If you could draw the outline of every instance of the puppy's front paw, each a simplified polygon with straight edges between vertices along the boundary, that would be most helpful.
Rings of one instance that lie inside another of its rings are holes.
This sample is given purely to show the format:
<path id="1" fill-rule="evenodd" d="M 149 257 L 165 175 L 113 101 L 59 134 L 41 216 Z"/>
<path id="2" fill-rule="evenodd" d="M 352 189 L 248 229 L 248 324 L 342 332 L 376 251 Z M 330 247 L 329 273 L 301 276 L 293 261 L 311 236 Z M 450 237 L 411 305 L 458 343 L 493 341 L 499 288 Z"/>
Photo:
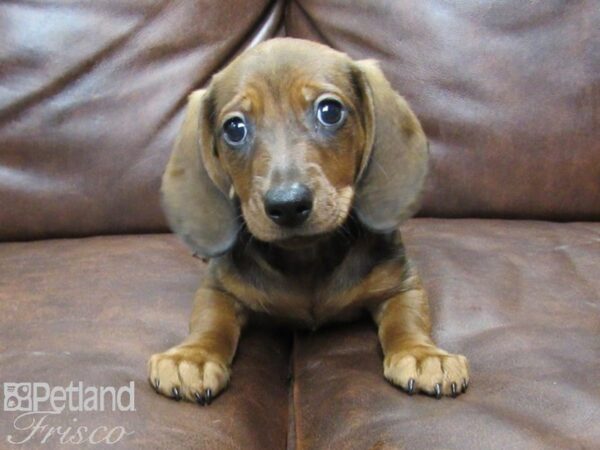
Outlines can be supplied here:
<path id="1" fill-rule="evenodd" d="M 384 362 L 384 376 L 393 384 L 400 387 L 411 395 L 418 391 L 440 398 L 444 395 L 455 397 L 461 393 L 465 392 L 469 383 L 469 372 L 467 359 L 462 355 L 450 354 L 436 347 L 416 347 L 411 349 L 386 356 Z"/>
<path id="2" fill-rule="evenodd" d="M 209 404 L 216 395 L 226 387 L 230 377 L 230 369 L 217 358 L 213 357 L 208 353 L 196 347 L 183 345 L 174 347 L 165 352 L 152 355 L 148 363 L 149 379 L 150 383 L 157 392 L 177 400 L 184 399 L 198 403 L 203 406 Z"/>

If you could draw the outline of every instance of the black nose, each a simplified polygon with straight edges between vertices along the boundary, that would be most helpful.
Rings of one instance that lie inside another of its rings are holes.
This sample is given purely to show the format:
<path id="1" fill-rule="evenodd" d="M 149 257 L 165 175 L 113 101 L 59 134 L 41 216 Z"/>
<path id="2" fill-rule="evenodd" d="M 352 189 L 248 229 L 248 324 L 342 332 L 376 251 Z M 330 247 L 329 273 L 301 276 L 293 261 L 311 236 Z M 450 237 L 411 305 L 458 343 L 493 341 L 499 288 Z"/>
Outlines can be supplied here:
<path id="1" fill-rule="evenodd" d="M 266 213 L 272 221 L 279 225 L 287 227 L 292 227 L 300 225 L 309 217 L 312 207 L 313 200 L 311 191 L 306 185 L 297 183 L 278 186 L 270 189 L 265 193 L 264 204 Z"/>

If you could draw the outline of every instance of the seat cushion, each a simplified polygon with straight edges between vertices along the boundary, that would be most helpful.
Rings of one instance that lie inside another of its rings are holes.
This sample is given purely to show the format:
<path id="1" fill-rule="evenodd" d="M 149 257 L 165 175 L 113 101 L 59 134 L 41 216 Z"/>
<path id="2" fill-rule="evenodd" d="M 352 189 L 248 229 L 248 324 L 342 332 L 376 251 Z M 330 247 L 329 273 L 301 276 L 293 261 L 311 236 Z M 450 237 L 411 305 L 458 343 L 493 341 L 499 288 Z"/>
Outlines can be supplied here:
<path id="1" fill-rule="evenodd" d="M 382 373 L 382 359 L 375 328 L 369 321 L 332 327 L 310 334 L 299 334 L 294 342 L 295 444 L 296 449 L 483 449 L 600 448 L 600 391 L 598 387 L 600 368 L 600 224 L 503 221 L 417 219 L 408 223 L 403 233 L 408 250 L 429 293 L 436 341 L 448 351 L 465 354 L 470 359 L 472 379 L 467 394 L 458 398 L 437 400 L 423 396 L 410 397 L 385 382 Z"/>
<path id="2" fill-rule="evenodd" d="M 312 334 L 296 334 L 293 354 L 294 386 L 288 390 L 289 335 L 284 332 L 252 329 L 243 333 L 230 388 L 208 408 L 172 401 L 155 394 L 145 381 L 147 356 L 179 342 L 186 334 L 192 296 L 205 267 L 170 235 L 128 236 L 0 244 L 0 382 L 45 382 L 57 387 L 82 380 L 87 386 L 121 386 L 135 382 L 135 412 L 67 412 L 46 419 L 52 426 L 124 427 L 129 433 L 115 448 L 281 449 L 286 447 L 301 449 L 336 448 L 352 449 L 593 448 L 600 446 L 600 398 L 596 379 L 600 369 L 600 224 L 416 219 L 404 226 L 404 240 L 430 294 L 436 341 L 447 350 L 466 354 L 471 360 L 472 380 L 468 393 L 454 400 L 406 396 L 383 380 L 377 333 L 369 321 L 324 328 Z M 0 437 L 24 438 L 25 432 L 14 429 L 15 412 L 1 411 Z M 42 445 L 38 433 L 26 448 L 50 448 L 54 438 Z"/>
<path id="3" fill-rule="evenodd" d="M 45 419 L 49 426 L 98 428 L 123 426 L 130 434 L 119 441 L 115 448 L 197 449 L 281 449 L 285 447 L 288 421 L 288 368 L 290 337 L 277 331 L 247 330 L 233 365 L 233 377 L 229 388 L 209 407 L 174 401 L 156 394 L 146 380 L 146 361 L 152 353 L 162 351 L 180 342 L 186 334 L 193 295 L 204 270 L 204 265 L 189 254 L 173 235 L 159 235 L 111 237 L 0 244 L 0 382 L 41 382 L 63 387 L 82 381 L 87 386 L 124 386 L 134 381 L 134 412 L 63 412 Z M 16 441 L 24 439 L 30 431 L 15 429 L 14 421 L 20 413 L 0 411 L 0 447 L 4 447 L 9 434 Z M 60 448 L 56 436 L 41 444 L 42 434 L 37 433 L 24 444 L 25 448 Z M 17 425 L 23 427 L 28 422 L 23 419 Z M 107 433 L 99 430 L 98 438 Z"/>

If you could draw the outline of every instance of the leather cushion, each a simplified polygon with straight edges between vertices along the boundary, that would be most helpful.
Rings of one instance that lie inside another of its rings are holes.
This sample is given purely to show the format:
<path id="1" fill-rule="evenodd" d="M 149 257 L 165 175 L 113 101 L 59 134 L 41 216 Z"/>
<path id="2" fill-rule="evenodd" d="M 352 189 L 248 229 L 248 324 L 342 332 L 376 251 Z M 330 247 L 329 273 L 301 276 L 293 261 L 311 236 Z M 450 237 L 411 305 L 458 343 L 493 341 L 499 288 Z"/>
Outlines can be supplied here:
<path id="1" fill-rule="evenodd" d="M 356 449 L 551 449 L 599 448 L 600 442 L 600 400 L 597 376 L 600 371 L 600 311 L 600 224 L 579 223 L 565 224 L 533 222 L 418 219 L 410 221 L 403 232 L 407 248 L 429 294 L 436 342 L 447 351 L 465 354 L 470 360 L 472 382 L 466 395 L 453 399 L 436 400 L 425 396 L 408 396 L 387 383 L 383 377 L 382 360 L 375 328 L 369 321 L 332 327 L 310 334 L 299 334 L 294 343 L 295 449 L 331 448 Z"/>
<path id="2" fill-rule="evenodd" d="M 45 421 L 50 426 L 87 426 L 90 431 L 100 426 L 111 428 L 120 425 L 135 433 L 125 437 L 115 448 L 172 449 L 281 449 L 285 447 L 288 422 L 288 368 L 290 335 L 277 330 L 246 330 L 233 365 L 233 375 L 229 388 L 208 407 L 170 400 L 155 393 L 146 380 L 146 364 L 150 355 L 177 344 L 186 336 L 194 292 L 204 271 L 204 264 L 193 258 L 172 235 L 147 235 L 0 244 L 0 377 L 2 382 L 46 382 L 53 386 L 68 386 L 69 382 L 83 381 L 85 386 L 122 386 L 135 381 L 135 412 L 64 412 Z M 24 439 L 28 432 L 14 430 L 13 421 L 19 413 L 0 411 L 0 435 L 5 446 L 7 436 L 12 435 L 14 440 Z M 40 443 L 41 431 L 25 444 L 27 448 L 59 448 L 56 436 L 44 444 Z"/>

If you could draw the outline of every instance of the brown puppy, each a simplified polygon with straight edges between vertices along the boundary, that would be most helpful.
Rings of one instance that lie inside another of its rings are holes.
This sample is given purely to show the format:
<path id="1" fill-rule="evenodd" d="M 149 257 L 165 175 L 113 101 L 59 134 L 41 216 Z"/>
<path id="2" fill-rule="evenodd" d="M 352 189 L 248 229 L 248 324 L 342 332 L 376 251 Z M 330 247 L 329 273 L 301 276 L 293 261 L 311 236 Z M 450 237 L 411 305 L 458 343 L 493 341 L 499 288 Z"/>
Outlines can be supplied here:
<path id="1" fill-rule="evenodd" d="M 208 88 L 190 94 L 186 116 L 162 183 L 163 202 L 172 227 L 197 253 L 211 258 L 207 277 L 196 294 L 189 335 L 182 343 L 149 359 L 149 380 L 159 393 L 206 404 L 227 385 L 232 361 L 243 326 L 251 314 L 264 313 L 312 328 L 329 321 L 350 319 L 368 310 L 377 324 L 384 357 L 383 367 L 385 378 L 410 393 L 421 391 L 435 396 L 456 395 L 466 389 L 469 380 L 467 359 L 439 349 L 431 339 L 427 297 L 406 256 L 397 226 L 415 210 L 427 169 L 427 142 L 419 122 L 404 99 L 395 93 L 374 61 L 353 61 L 347 56 L 317 43 L 287 38 L 270 40 L 243 53 L 213 78 Z"/>

